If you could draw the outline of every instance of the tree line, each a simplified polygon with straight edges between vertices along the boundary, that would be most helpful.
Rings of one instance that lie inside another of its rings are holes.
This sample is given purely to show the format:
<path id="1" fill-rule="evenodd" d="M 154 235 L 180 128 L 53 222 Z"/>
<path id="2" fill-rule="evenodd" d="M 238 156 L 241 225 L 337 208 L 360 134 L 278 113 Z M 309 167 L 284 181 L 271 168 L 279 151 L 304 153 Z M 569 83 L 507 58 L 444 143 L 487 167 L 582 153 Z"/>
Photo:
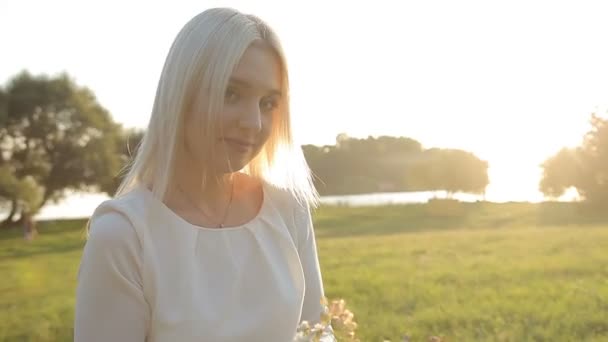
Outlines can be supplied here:
<path id="1" fill-rule="evenodd" d="M 308 145 L 303 146 L 305 156 L 314 176 L 315 184 L 321 195 L 352 194 L 376 192 L 413 191 L 445 191 L 449 194 L 460 192 L 479 194 L 483 194 L 489 182 L 487 170 L 489 164 L 469 152 L 457 149 L 424 149 L 421 143 L 411 138 L 382 136 L 377 138 L 358 139 L 341 134 L 337 136 L 335 145 L 322 146 Z"/>
<path id="2" fill-rule="evenodd" d="M 89 191 L 113 194 L 119 183 L 121 171 L 128 162 L 144 132 L 125 128 L 113 121 L 109 112 L 99 103 L 91 89 L 77 85 L 66 73 L 53 77 L 34 75 L 24 71 L 11 78 L 0 90 L 0 208 L 9 214 L 2 225 L 10 225 L 33 215 L 46 203 L 63 199 L 68 191 Z M 311 145 L 302 146 L 305 156 L 314 175 L 315 184 L 322 195 L 330 195 L 400 191 L 445 191 L 449 194 L 460 192 L 483 194 L 488 184 L 488 163 L 470 152 L 456 149 L 423 148 L 421 143 L 411 138 L 382 136 L 361 139 L 339 134 L 334 145 L 319 146 Z M 548 196 L 558 196 L 570 187 L 576 187 L 584 198 L 593 201 L 608 200 L 608 126 L 606 120 L 593 114 L 591 121 L 592 128 L 578 149 L 564 149 L 543 163 L 544 175 L 539 188 Z"/>

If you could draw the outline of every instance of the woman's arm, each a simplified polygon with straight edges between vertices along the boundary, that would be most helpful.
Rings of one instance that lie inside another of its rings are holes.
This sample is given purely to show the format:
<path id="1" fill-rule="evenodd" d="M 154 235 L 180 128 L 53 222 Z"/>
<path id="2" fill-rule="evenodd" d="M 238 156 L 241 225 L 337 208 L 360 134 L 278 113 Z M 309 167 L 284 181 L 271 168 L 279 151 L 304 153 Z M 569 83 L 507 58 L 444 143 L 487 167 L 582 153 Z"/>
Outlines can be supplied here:
<path id="1" fill-rule="evenodd" d="M 323 307 L 320 300 L 324 297 L 324 291 L 316 244 L 316 240 L 310 210 L 308 206 L 297 205 L 296 213 L 297 231 L 300 233 L 298 241 L 298 249 L 305 277 L 305 294 L 301 320 L 305 320 L 313 324 L 320 321 L 320 317 Z"/>
<path id="2" fill-rule="evenodd" d="M 145 341 L 149 318 L 149 306 L 143 295 L 141 270 L 142 266 L 140 242 L 132 225 L 127 218 L 116 212 L 109 212 L 93 219 L 90 226 L 90 235 L 84 249 L 78 274 L 74 329 L 74 342 L 113 341 Z"/>
<path id="3" fill-rule="evenodd" d="M 296 215 L 296 221 L 299 226 L 297 231 L 301 233 L 298 243 L 299 254 L 302 264 L 305 280 L 305 293 L 301 321 L 308 321 L 311 327 L 320 322 L 324 306 L 321 301 L 324 297 L 324 291 L 313 225 L 312 218 L 309 207 L 297 206 Z M 336 342 L 331 325 L 328 325 L 323 331 L 320 342 Z"/>

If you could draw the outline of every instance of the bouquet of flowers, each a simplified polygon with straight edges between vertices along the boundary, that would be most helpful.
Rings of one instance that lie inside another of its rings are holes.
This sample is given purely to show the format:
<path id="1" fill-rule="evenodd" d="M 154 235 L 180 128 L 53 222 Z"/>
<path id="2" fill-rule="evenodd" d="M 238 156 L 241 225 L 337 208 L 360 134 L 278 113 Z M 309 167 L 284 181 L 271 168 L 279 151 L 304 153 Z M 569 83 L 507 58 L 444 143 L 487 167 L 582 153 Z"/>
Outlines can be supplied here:
<path id="1" fill-rule="evenodd" d="M 346 303 L 343 299 L 337 300 L 333 300 L 329 306 L 326 298 L 322 298 L 321 303 L 323 308 L 320 314 L 320 322 L 312 326 L 306 321 L 302 321 L 298 327 L 293 342 L 334 342 L 338 341 L 359 342 L 361 341 L 355 337 L 355 331 L 358 325 L 354 320 L 354 314 L 346 308 Z M 436 336 L 430 336 L 427 342 L 446 342 L 443 338 Z M 404 342 L 410 342 L 410 337 L 405 335 L 401 341 Z M 387 339 L 383 342 L 390 342 Z"/>
<path id="2" fill-rule="evenodd" d="M 342 299 L 332 301 L 329 306 L 326 298 L 322 298 L 321 303 L 323 308 L 320 314 L 320 322 L 312 326 L 306 321 L 302 321 L 297 330 L 294 342 L 336 342 L 338 337 L 340 341 L 347 341 L 360 342 L 355 336 L 357 324 L 354 320 L 354 315 L 350 310 L 346 309 L 346 302 Z"/>

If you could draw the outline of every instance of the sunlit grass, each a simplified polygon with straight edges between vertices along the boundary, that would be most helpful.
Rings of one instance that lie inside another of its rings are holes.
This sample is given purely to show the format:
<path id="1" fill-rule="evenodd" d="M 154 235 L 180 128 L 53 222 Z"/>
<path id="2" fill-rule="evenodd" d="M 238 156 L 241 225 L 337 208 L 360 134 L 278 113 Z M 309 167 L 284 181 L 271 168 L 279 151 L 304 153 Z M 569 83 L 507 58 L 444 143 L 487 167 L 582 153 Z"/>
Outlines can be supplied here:
<path id="1" fill-rule="evenodd" d="M 355 209 L 351 208 L 325 207 L 315 212 L 315 223 L 327 298 L 345 298 L 358 323 L 357 336 L 363 341 L 380 341 L 387 337 L 395 342 L 407 333 L 413 341 L 426 341 L 430 335 L 444 336 L 449 341 L 608 341 L 608 225 L 605 219 L 571 205 L 553 204 L 544 205 L 512 204 L 495 205 L 479 203 L 451 208 L 446 213 L 427 205 L 392 206 Z M 0 233 L 0 341 L 72 341 L 73 309 L 77 270 L 83 244 L 82 233 L 85 221 L 61 221 L 41 224 L 39 237 L 31 243 L 25 242 L 18 231 Z"/>
<path id="2" fill-rule="evenodd" d="M 83 242 L 81 235 L 83 221 L 62 221 L 62 222 L 42 224 L 40 228 L 41 234 L 32 242 L 28 243 L 23 240 L 19 231 L 4 232 L 0 233 L 0 341 L 66 341 L 73 340 L 72 329 L 76 274 Z"/>
<path id="3" fill-rule="evenodd" d="M 384 337 L 398 342 L 405 333 L 414 341 L 426 341 L 430 335 L 443 336 L 449 341 L 526 341 L 543 340 L 566 341 L 608 341 L 608 225 L 585 222 L 592 221 L 587 217 L 578 225 L 565 219 L 562 227 L 537 211 L 540 206 L 524 205 L 487 206 L 472 205 L 465 217 L 452 221 L 455 227 L 450 227 L 443 218 L 420 214 L 424 205 L 415 210 L 411 207 L 371 208 L 353 212 L 346 208 L 323 208 L 317 215 L 319 222 L 332 223 L 318 226 L 320 256 L 328 298 L 346 298 L 359 324 L 357 335 L 364 341 L 381 341 Z M 343 232 L 352 226 L 359 234 L 349 236 Z M 376 222 L 381 222 L 381 234 L 374 234 Z M 427 231 L 420 231 L 419 226 L 426 226 Z"/>

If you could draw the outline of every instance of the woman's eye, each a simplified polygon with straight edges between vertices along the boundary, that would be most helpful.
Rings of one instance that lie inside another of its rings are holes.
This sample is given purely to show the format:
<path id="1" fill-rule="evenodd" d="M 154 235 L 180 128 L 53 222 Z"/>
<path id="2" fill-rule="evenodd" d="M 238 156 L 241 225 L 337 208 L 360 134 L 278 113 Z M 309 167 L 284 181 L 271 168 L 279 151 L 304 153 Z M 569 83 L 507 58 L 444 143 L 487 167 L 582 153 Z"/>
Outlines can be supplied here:
<path id="1" fill-rule="evenodd" d="M 237 100 L 238 102 L 239 97 L 238 93 L 234 90 L 229 88 L 229 89 L 226 90 L 225 95 L 225 102 L 228 103 L 235 103 Z"/>
<path id="2" fill-rule="evenodd" d="M 272 111 L 277 108 L 278 104 L 278 100 L 272 98 L 270 99 L 265 99 L 261 101 L 260 106 L 261 109 L 266 112 L 271 111 Z"/>

